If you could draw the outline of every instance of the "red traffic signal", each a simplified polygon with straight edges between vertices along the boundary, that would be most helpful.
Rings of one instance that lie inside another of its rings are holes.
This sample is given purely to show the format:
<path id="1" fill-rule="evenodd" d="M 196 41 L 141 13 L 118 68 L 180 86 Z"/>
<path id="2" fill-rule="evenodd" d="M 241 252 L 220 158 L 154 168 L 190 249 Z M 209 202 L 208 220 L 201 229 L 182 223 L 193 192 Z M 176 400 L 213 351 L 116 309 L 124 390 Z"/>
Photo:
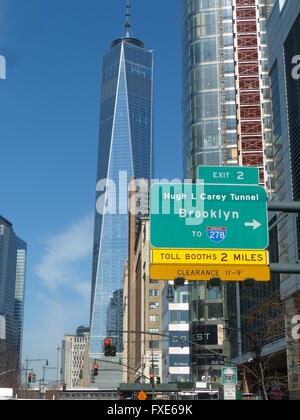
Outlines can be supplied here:
<path id="1" fill-rule="evenodd" d="M 108 357 L 109 355 L 110 357 L 111 349 L 111 340 L 108 338 L 107 337 L 104 341 L 104 356 Z"/>
<path id="2" fill-rule="evenodd" d="M 93 366 L 93 376 L 98 376 L 98 371 L 99 365 L 95 363 Z"/>

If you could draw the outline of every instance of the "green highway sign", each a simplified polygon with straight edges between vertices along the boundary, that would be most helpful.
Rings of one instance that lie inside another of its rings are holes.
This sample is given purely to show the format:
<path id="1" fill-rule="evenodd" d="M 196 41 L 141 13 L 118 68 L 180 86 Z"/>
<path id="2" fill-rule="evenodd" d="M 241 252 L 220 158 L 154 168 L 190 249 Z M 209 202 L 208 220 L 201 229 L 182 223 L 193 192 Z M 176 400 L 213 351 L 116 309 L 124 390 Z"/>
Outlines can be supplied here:
<path id="1" fill-rule="evenodd" d="M 268 245 L 267 194 L 262 186 L 240 185 L 217 185 L 195 184 L 153 184 L 150 191 L 150 238 L 151 244 L 154 248 L 237 249 L 266 249 Z"/>
<path id="2" fill-rule="evenodd" d="M 259 169 L 254 167 L 227 167 L 205 166 L 198 166 L 198 182 L 206 184 L 236 184 L 259 185 Z"/>

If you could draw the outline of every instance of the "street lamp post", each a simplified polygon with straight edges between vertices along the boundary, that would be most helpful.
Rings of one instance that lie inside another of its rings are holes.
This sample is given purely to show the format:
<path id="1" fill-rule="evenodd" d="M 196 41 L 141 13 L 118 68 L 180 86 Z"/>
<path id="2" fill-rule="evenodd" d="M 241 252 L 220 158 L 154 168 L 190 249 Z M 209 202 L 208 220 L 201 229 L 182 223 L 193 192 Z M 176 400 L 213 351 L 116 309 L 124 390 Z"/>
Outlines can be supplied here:
<path id="1" fill-rule="evenodd" d="M 150 379 L 152 382 L 152 400 L 154 400 L 154 377 L 155 379 L 154 370 L 154 359 L 153 348 L 152 335 L 151 337 L 151 370 Z"/>
<path id="2" fill-rule="evenodd" d="M 60 350 L 61 350 L 59 346 L 57 348 L 57 377 L 56 379 L 58 383 L 59 380 L 59 362 Z"/>
<path id="3" fill-rule="evenodd" d="M 57 372 L 57 367 L 53 367 L 45 366 L 43 368 L 43 376 L 42 381 L 44 386 L 45 382 L 46 369 L 55 369 Z M 59 381 L 57 380 L 56 380 L 57 382 Z"/>

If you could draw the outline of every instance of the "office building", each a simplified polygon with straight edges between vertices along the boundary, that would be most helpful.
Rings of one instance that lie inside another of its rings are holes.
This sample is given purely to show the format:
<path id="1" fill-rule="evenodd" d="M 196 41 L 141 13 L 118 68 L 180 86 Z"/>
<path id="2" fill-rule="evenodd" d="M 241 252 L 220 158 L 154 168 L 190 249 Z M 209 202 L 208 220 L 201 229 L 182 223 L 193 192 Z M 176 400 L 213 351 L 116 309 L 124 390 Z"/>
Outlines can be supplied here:
<path id="1" fill-rule="evenodd" d="M 198 165 L 233 166 L 254 166 L 260 169 L 260 181 L 271 193 L 273 189 L 272 152 L 272 132 L 266 42 L 266 18 L 273 0 L 182 0 L 183 14 L 183 100 L 184 174 L 187 179 L 195 179 Z"/>
<path id="2" fill-rule="evenodd" d="M 137 180 L 131 179 L 130 198 L 131 208 L 129 220 L 129 253 L 127 267 L 124 278 L 124 288 L 125 292 L 123 325 L 125 330 L 131 331 L 131 333 L 124 333 L 124 342 L 126 342 L 126 352 L 124 356 L 124 363 L 128 366 L 127 371 L 126 382 L 149 382 L 149 376 L 152 372 L 157 377 L 161 377 L 162 370 L 161 359 L 163 338 L 159 335 L 162 331 L 161 314 L 163 304 L 162 293 L 164 282 L 156 280 L 150 280 L 149 274 L 150 266 L 150 226 L 149 217 L 141 215 L 149 214 L 149 200 L 147 184 L 147 180 Z"/>
<path id="3" fill-rule="evenodd" d="M 27 246 L 25 242 L 16 235 L 13 229 L 13 224 L 0 215 L 0 355 L 0 367 L 2 370 L 20 367 L 22 348 L 23 322 L 24 306 L 25 273 L 26 265 L 26 252 Z"/>
<path id="4" fill-rule="evenodd" d="M 62 343 L 62 351 L 61 355 L 62 359 L 62 381 L 66 386 L 68 388 L 75 388 L 81 386 L 81 381 L 83 377 L 84 363 L 84 357 L 86 350 L 88 346 L 89 338 L 89 328 L 81 326 L 77 330 L 75 335 L 73 334 L 65 334 Z"/>
<path id="5" fill-rule="evenodd" d="M 112 42 L 110 50 L 103 57 L 101 100 L 100 126 L 97 178 L 96 213 L 95 218 L 92 283 L 90 322 L 91 327 L 89 352 L 91 359 L 103 352 L 103 340 L 108 336 L 107 325 L 113 293 L 121 289 L 123 279 L 124 263 L 128 256 L 128 187 L 131 177 L 151 179 L 152 164 L 152 89 L 153 53 L 145 48 L 143 42 L 131 36 L 130 4 L 127 0 L 126 13 L 125 36 Z M 121 340 L 117 339 L 118 352 L 122 351 Z"/>
<path id="6" fill-rule="evenodd" d="M 186 286 L 182 286 L 174 291 L 173 282 L 169 282 L 164 288 L 162 294 L 162 299 L 164 303 L 162 310 L 162 332 L 167 336 L 162 342 L 162 383 L 173 382 L 189 382 L 192 380 L 191 375 L 190 357 L 191 351 L 189 342 L 191 338 L 190 335 L 190 288 Z M 173 338 L 168 338 L 168 336 Z"/>
<path id="7" fill-rule="evenodd" d="M 300 147 L 299 143 L 300 125 L 300 40 L 299 36 L 300 30 L 300 2 L 279 0 L 275 4 L 269 20 L 267 29 L 272 99 L 274 135 L 274 151 L 276 194 L 275 200 L 287 202 L 300 200 Z M 297 318 L 300 314 L 300 274 L 281 274 L 280 288 L 281 296 L 285 305 L 286 323 L 286 331 L 285 346 L 287 354 L 288 383 L 290 399 L 300 399 L 300 345 L 297 339 Z M 291 214 L 277 213 L 278 220 L 277 224 L 279 251 L 279 261 L 283 263 L 299 263 L 300 235 L 300 226 L 298 214 Z"/>
<path id="8" fill-rule="evenodd" d="M 259 168 L 259 183 L 266 188 L 270 198 L 274 193 L 273 144 L 270 89 L 266 35 L 267 18 L 272 6 L 273 0 L 182 0 L 183 18 L 183 150 L 185 179 L 197 179 L 197 166 L 251 166 Z M 230 360 L 232 351 L 229 341 L 228 328 L 233 325 L 241 330 L 236 315 L 229 326 L 227 321 L 232 314 L 248 311 L 247 303 L 240 295 L 239 285 L 217 287 L 209 290 L 205 284 L 200 285 L 191 285 L 191 322 L 219 330 L 223 324 L 224 340 L 218 366 L 211 364 L 209 358 L 202 357 L 198 349 L 194 348 L 191 357 L 192 375 L 196 380 L 213 372 L 213 377 L 220 372 L 224 357 Z M 238 347 L 241 352 L 241 334 L 234 333 L 233 351 Z M 214 348 L 214 345 L 207 344 L 206 348 Z"/>

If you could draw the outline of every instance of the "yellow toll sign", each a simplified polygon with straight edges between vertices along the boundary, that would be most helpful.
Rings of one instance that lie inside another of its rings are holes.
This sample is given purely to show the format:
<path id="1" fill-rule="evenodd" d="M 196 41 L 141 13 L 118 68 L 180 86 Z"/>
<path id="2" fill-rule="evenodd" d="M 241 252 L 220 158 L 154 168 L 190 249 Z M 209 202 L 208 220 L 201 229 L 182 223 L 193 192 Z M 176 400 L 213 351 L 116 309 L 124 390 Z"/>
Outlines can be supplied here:
<path id="1" fill-rule="evenodd" d="M 208 281 L 212 278 L 219 278 L 223 281 L 243 281 L 247 278 L 252 278 L 258 281 L 270 281 L 270 267 L 266 265 L 203 265 L 155 264 L 150 264 L 150 280 L 173 280 L 178 277 L 183 277 L 187 280 L 194 281 L 200 280 L 201 281 Z"/>
<path id="2" fill-rule="evenodd" d="M 269 265 L 269 255 L 268 251 L 261 250 L 217 250 L 195 249 L 152 249 L 152 264 L 189 264 L 214 265 L 218 264 L 222 265 L 233 264 L 241 265 L 245 264 L 258 265 Z"/>

